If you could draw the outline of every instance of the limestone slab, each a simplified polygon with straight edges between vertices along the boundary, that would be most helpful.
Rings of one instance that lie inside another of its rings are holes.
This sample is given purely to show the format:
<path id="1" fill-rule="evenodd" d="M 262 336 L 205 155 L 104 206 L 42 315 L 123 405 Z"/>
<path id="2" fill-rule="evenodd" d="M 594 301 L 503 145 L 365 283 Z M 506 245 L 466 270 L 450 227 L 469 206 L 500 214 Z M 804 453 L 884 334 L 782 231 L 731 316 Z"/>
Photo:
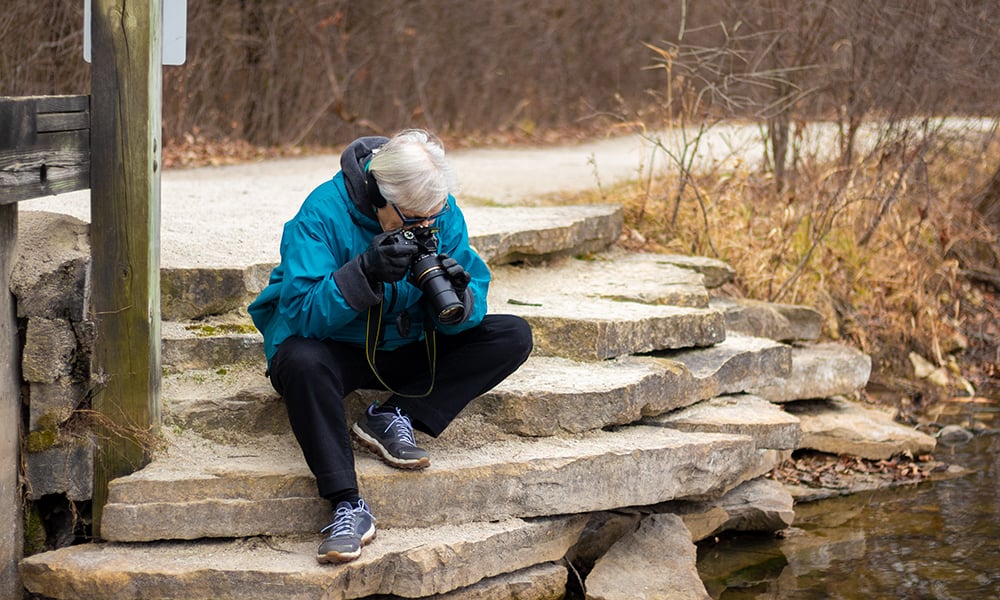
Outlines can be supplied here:
<path id="1" fill-rule="evenodd" d="M 707 294 L 701 273 L 666 262 L 657 255 L 608 252 L 589 260 L 559 259 L 545 268 L 496 268 L 490 296 L 491 311 L 521 314 L 533 325 L 538 353 L 589 359 L 599 359 L 666 348 L 680 348 L 711 345 L 724 339 L 721 314 L 707 309 Z M 164 316 L 169 319 L 184 315 L 199 316 L 218 310 L 228 310 L 248 299 L 247 292 L 260 277 L 235 269 L 207 270 L 181 269 L 168 271 L 165 276 Z M 254 333 L 209 335 L 189 332 L 187 324 L 167 321 L 163 327 L 162 365 L 170 372 L 206 368 L 261 358 L 260 337 Z M 238 303 L 205 298 L 212 293 L 241 298 Z M 704 310 L 671 309 L 667 306 L 698 307 Z M 241 324 L 252 329 L 248 318 Z M 225 291 L 238 288 L 236 295 Z"/>
<path id="2" fill-rule="evenodd" d="M 467 587 L 443 594 L 433 596 L 436 600 L 563 600 L 566 592 L 568 574 L 566 567 L 556 563 L 545 563 L 514 572 L 486 579 Z"/>
<path id="3" fill-rule="evenodd" d="M 585 206 L 529 207 L 467 207 L 463 209 L 469 230 L 471 244 L 488 263 L 495 266 L 530 258 L 561 256 L 601 251 L 616 240 L 620 233 L 623 219 L 621 207 L 614 205 L 591 205 Z M 270 271 L 278 261 L 278 243 L 274 242 L 273 261 L 245 264 L 237 257 L 209 260 L 210 266 L 196 266 L 164 268 L 161 272 L 161 306 L 163 318 L 180 321 L 225 313 L 238 307 L 245 307 L 266 285 Z"/>
<path id="4" fill-rule="evenodd" d="M 617 239 L 621 231 L 623 220 L 622 208 L 617 205 L 583 205 L 578 206 L 522 207 L 467 207 L 463 209 L 470 236 L 470 242 L 480 255 L 491 265 L 499 265 L 530 258 L 573 255 L 603 250 Z"/>
<path id="5" fill-rule="evenodd" d="M 840 395 L 848 396 L 856 393 L 866 385 L 871 372 L 871 360 L 869 356 L 847 345 L 834 343 L 823 343 L 792 347 L 792 373 L 786 378 L 775 383 L 750 390 L 754 394 L 773 402 L 785 402 L 797 400 L 824 398 Z"/>
<path id="6" fill-rule="evenodd" d="M 662 255 L 662 260 L 680 267 L 698 272 L 703 276 L 705 286 L 712 290 L 732 281 L 737 273 L 729 264 L 723 261 L 707 257 L 671 254 L 673 255 Z"/>
<path id="7" fill-rule="evenodd" d="M 733 299 L 721 297 L 714 297 L 709 305 L 725 312 L 727 331 L 751 336 L 764 337 L 785 342 L 816 341 L 822 333 L 823 317 L 819 311 L 807 306 L 765 302 L 747 299 Z"/>
<path id="8" fill-rule="evenodd" d="M 626 357 L 596 362 L 579 361 L 556 357 L 532 357 L 518 370 L 495 388 L 478 399 L 467 410 L 467 414 L 477 414 L 506 432 L 532 436 L 553 435 L 562 432 L 576 433 L 614 425 L 633 423 L 648 415 L 656 415 L 724 393 L 738 392 L 788 373 L 791 367 L 791 350 L 786 346 L 761 338 L 729 337 L 713 347 L 670 353 L 661 357 Z"/>
<path id="9" fill-rule="evenodd" d="M 315 558 L 319 535 L 305 537 L 252 538 L 239 540 L 202 540 L 184 543 L 84 544 L 33 556 L 22 561 L 21 569 L 27 589 L 55 599 L 100 598 L 108 600 L 140 598 L 202 599 L 206 598 L 301 599 L 349 599 L 381 594 L 418 598 L 470 587 L 483 579 L 514 572 L 560 559 L 578 536 L 586 520 L 582 515 L 556 518 L 438 526 L 433 529 L 381 529 L 359 559 L 343 565 L 319 565 Z M 454 594 L 453 598 L 492 598 L 488 596 Z M 509 583 L 507 588 L 516 589 L 517 584 Z"/>
<path id="10" fill-rule="evenodd" d="M 794 450 L 798 448 L 802 432 L 799 419 L 771 402 L 752 395 L 728 395 L 710 399 L 670 413 L 645 419 L 645 424 L 676 428 L 685 431 L 704 431 L 748 435 L 755 440 L 759 448 Z"/>
<path id="11" fill-rule="evenodd" d="M 712 346 L 661 353 L 654 355 L 682 364 L 692 375 L 697 384 L 696 396 L 699 400 L 725 394 L 744 392 L 759 386 L 779 381 L 788 376 L 792 369 L 792 349 L 769 339 L 727 334 L 725 340 Z"/>
<path id="12" fill-rule="evenodd" d="M 717 496 L 758 473 L 761 457 L 750 437 L 715 434 L 694 434 L 653 427 L 625 427 L 612 432 L 600 431 L 563 438 L 503 439 L 473 447 L 427 447 L 432 453 L 432 465 L 426 470 L 411 472 L 390 468 L 366 453 L 355 454 L 361 493 L 384 526 L 427 526 L 483 520 L 556 515 L 658 503 L 675 498 Z M 106 540 L 127 541 L 289 533 L 313 530 L 325 525 L 329 508 L 316 494 L 315 483 L 291 439 L 241 447 L 210 443 L 189 434 L 175 440 L 170 453 L 135 473 L 111 482 L 101 533 Z"/>
<path id="13" fill-rule="evenodd" d="M 533 295 L 543 296 L 550 292 L 556 292 L 580 300 L 598 298 L 623 301 L 704 308 L 708 306 L 708 295 L 702 274 L 694 270 L 680 267 L 657 254 L 628 252 L 610 249 L 601 253 L 579 258 L 570 258 L 551 261 L 543 266 L 509 266 L 494 269 L 494 285 L 512 296 L 515 290 L 522 296 L 521 300 L 530 302 Z"/>
<path id="14" fill-rule="evenodd" d="M 844 454 L 875 460 L 886 459 L 896 454 L 907 452 L 915 456 L 932 452 L 937 441 L 929 435 L 898 423 L 886 412 L 840 398 L 798 402 L 787 404 L 788 411 L 800 418 L 803 436 L 799 447 L 812 449 L 833 454 Z"/>
<path id="15" fill-rule="evenodd" d="M 201 329 L 199 325 L 187 323 L 164 321 L 161 327 L 162 342 L 161 347 L 161 366 L 166 373 L 175 373 L 189 370 L 212 369 L 238 364 L 259 364 L 263 370 L 265 358 L 262 336 L 256 332 L 231 332 L 227 330 L 212 332 Z M 246 320 L 244 329 L 253 326 Z"/>
<path id="16" fill-rule="evenodd" d="M 161 315 L 164 320 L 179 321 L 197 319 L 208 316 L 222 314 L 247 306 L 265 286 L 267 279 L 266 274 L 273 265 L 257 265 L 244 268 L 229 267 L 209 268 L 161 268 Z"/>
<path id="17" fill-rule="evenodd" d="M 791 372 L 791 348 L 767 339 L 731 336 L 713 347 L 673 352 L 663 356 L 624 357 L 605 361 L 579 361 L 557 357 L 531 356 L 513 375 L 469 405 L 454 426 L 472 418 L 505 432 L 525 436 L 541 436 L 580 432 L 636 422 L 644 416 L 656 415 L 725 393 L 740 392 Z M 232 437 L 234 430 L 244 434 L 276 434 L 289 432 L 285 406 L 264 375 L 262 364 L 172 373 L 163 378 L 162 390 L 167 421 L 223 441 Z M 375 392 L 344 400 L 352 416 Z"/>
<path id="18" fill-rule="evenodd" d="M 613 545 L 606 555 L 597 561 L 586 580 L 586 599 L 591 600 L 708 600 L 709 596 L 700 578 L 696 567 L 697 551 L 689 532 L 680 518 L 670 514 L 659 514 L 646 517 L 635 532 L 626 536 Z"/>
<path id="19" fill-rule="evenodd" d="M 781 484 L 771 479 L 759 477 L 742 483 L 719 498 L 700 502 L 671 502 L 652 508 L 656 512 L 667 512 L 676 514 L 681 517 L 690 531 L 694 542 L 727 531 L 777 531 L 790 527 L 795 519 L 793 495 Z"/>
<path id="20" fill-rule="evenodd" d="M 541 298 L 538 293 L 508 295 L 501 289 L 495 293 L 491 290 L 491 303 L 495 311 L 519 315 L 530 323 L 534 337 L 535 351 L 538 355 L 560 356 L 582 360 L 601 360 L 624 355 L 658 350 L 710 346 L 724 340 L 725 334 L 721 312 L 704 309 L 653 305 L 597 299 L 585 300 L 553 294 Z M 530 305 L 521 301 L 525 296 L 532 299 Z"/>

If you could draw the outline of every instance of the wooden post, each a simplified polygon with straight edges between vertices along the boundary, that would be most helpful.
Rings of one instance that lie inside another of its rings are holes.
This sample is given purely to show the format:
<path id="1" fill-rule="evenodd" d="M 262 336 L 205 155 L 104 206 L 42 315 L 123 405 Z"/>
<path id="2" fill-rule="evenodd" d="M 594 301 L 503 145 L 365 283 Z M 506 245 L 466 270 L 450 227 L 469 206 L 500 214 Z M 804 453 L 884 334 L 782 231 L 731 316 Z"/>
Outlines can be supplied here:
<path id="1" fill-rule="evenodd" d="M 91 240 L 92 248 L 91 311 L 96 324 L 96 338 L 92 364 L 92 378 L 96 386 L 93 407 L 104 422 L 98 431 L 98 451 L 95 461 L 93 510 L 95 535 L 99 535 L 101 518 L 110 480 L 135 471 L 148 461 L 147 450 L 135 434 L 159 428 L 160 356 L 160 292 L 159 273 L 161 86 L 161 0 L 92 0 L 91 187 Z"/>
<path id="2" fill-rule="evenodd" d="M 22 499 L 18 482 L 19 464 L 19 427 L 21 420 L 20 382 L 21 378 L 19 347 L 14 300 L 10 290 L 10 278 L 13 262 L 18 220 L 18 209 L 16 204 L 0 205 L 0 522 L 7 524 L 0 531 L 0 598 L 21 598 L 22 592 L 17 566 L 21 557 L 23 544 L 21 507 Z"/>

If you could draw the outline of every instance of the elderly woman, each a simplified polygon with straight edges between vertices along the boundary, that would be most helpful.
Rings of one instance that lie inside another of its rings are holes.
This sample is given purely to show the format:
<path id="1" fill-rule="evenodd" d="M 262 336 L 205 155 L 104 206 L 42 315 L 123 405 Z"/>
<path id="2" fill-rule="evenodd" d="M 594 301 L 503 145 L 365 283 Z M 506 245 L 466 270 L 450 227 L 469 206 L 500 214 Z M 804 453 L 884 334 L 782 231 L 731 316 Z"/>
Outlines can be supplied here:
<path id="1" fill-rule="evenodd" d="M 346 562 L 360 556 L 362 546 L 375 537 L 375 519 L 359 494 L 350 435 L 394 468 L 421 469 L 430 466 L 429 454 L 414 443 L 413 427 L 436 438 L 470 401 L 500 383 L 526 360 L 533 343 L 527 322 L 512 315 L 486 315 L 490 271 L 470 245 L 464 217 L 453 196 L 454 177 L 439 140 L 420 130 L 407 130 L 392 137 L 362 137 L 348 146 L 341 157 L 341 171 L 308 195 L 297 215 L 283 227 L 280 264 L 272 271 L 268 285 L 248 308 L 255 324 L 263 334 L 270 381 L 285 402 L 291 427 L 317 482 L 319 494 L 333 503 L 334 514 L 316 558 L 321 562 Z M 429 296 L 411 265 L 418 254 L 432 254 L 435 235 L 437 258 L 432 260 L 438 286 L 454 293 L 452 306 L 444 311 L 430 305 Z M 385 389 L 392 393 L 383 403 L 371 406 L 356 424 L 348 425 L 342 399 L 358 388 Z"/>

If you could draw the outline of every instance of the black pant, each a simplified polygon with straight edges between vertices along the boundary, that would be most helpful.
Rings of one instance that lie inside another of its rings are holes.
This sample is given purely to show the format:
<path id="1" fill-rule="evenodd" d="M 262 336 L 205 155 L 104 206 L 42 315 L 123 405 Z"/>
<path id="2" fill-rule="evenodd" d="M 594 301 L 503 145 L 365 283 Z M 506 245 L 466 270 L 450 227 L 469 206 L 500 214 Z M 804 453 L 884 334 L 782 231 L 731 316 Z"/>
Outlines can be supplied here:
<path id="1" fill-rule="evenodd" d="M 316 478 L 320 495 L 327 498 L 357 486 L 353 455 L 343 401 L 346 395 L 357 389 L 384 389 L 368 365 L 364 347 L 334 341 L 290 337 L 280 344 L 271 362 L 270 379 L 274 388 L 284 399 L 292 428 L 307 463 Z M 487 315 L 479 325 L 455 335 L 436 334 L 436 370 L 431 392 L 426 397 L 412 398 L 392 394 L 384 404 L 398 407 L 410 416 L 415 428 L 436 438 L 470 401 L 496 386 L 524 362 L 532 349 L 531 329 L 522 318 L 510 315 Z M 421 341 L 390 351 L 378 351 L 375 356 L 377 372 L 390 388 L 403 394 L 421 394 L 427 390 L 431 380 L 426 344 Z"/>

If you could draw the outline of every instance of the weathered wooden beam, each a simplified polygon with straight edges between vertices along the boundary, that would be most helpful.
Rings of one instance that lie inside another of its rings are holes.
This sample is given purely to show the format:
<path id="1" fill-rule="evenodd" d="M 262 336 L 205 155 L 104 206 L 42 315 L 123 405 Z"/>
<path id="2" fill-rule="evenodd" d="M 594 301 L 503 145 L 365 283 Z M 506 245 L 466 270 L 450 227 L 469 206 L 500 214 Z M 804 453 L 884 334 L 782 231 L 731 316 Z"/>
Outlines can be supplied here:
<path id="1" fill-rule="evenodd" d="M 90 117 L 88 96 L 39 97 L 0 98 L 0 205 L 87 188 L 90 181 Z"/>
<path id="2" fill-rule="evenodd" d="M 91 304 L 96 333 L 91 372 L 97 386 L 92 408 L 100 415 L 94 483 L 94 533 L 98 535 L 109 481 L 142 467 L 148 460 L 148 449 L 143 444 L 143 435 L 158 428 L 160 420 L 160 288 L 159 274 L 161 83 L 161 0 L 92 0 L 91 187 L 91 241 L 92 247 Z"/>
<path id="3" fill-rule="evenodd" d="M 23 596 L 17 566 L 21 556 L 23 546 L 21 508 L 23 500 L 18 481 L 18 474 L 20 469 L 19 434 L 21 419 L 20 383 L 21 379 L 19 340 L 14 299 L 10 291 L 10 277 L 13 267 L 18 218 L 18 205 L 0 206 L 0 521 L 6 525 L 0 529 L 0 598 L 17 598 Z"/>

